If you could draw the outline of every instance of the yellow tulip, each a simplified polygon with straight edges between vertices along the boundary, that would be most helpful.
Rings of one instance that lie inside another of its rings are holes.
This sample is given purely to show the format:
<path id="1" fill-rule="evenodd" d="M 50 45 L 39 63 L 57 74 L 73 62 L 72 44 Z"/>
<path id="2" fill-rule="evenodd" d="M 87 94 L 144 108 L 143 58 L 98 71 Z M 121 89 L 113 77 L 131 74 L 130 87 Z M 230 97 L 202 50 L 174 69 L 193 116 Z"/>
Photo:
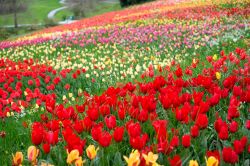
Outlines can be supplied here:
<path id="1" fill-rule="evenodd" d="M 39 154 L 39 149 L 36 148 L 36 146 L 30 146 L 28 149 L 28 154 L 27 152 L 28 158 L 28 159 L 31 163 L 32 165 L 36 165 L 37 163 L 37 158 Z"/>
<path id="2" fill-rule="evenodd" d="M 126 161 L 128 166 L 138 166 L 140 163 L 140 152 L 139 154 L 138 150 L 133 150 L 129 156 L 129 158 L 125 156 L 123 156 L 125 160 Z"/>
<path id="3" fill-rule="evenodd" d="M 198 162 L 195 160 L 190 160 L 189 162 L 189 166 L 199 166 Z"/>
<path id="4" fill-rule="evenodd" d="M 73 93 L 69 93 L 68 95 L 71 99 L 73 97 Z"/>
<path id="5" fill-rule="evenodd" d="M 91 158 L 91 160 L 95 158 L 99 149 L 99 148 L 96 149 L 94 145 L 89 145 L 86 150 L 87 155 L 90 160 Z"/>
<path id="6" fill-rule="evenodd" d="M 206 159 L 206 166 L 218 166 L 219 164 L 219 162 L 215 157 L 211 156 L 207 159 L 208 158 L 204 158 Z"/>
<path id="7" fill-rule="evenodd" d="M 216 77 L 218 80 L 221 79 L 221 73 L 219 72 L 214 73 L 216 74 Z"/>
<path id="8" fill-rule="evenodd" d="M 43 162 L 42 161 L 41 166 L 54 166 L 54 165 L 47 163 Z"/>
<path id="9" fill-rule="evenodd" d="M 75 162 L 75 166 L 83 166 L 85 162 L 85 160 L 82 160 L 82 157 L 79 157 Z"/>
<path id="10" fill-rule="evenodd" d="M 23 161 L 23 156 L 22 152 L 16 152 L 14 156 L 12 153 L 13 159 L 13 164 L 12 162 L 13 166 L 21 166 L 21 165 Z"/>
<path id="11" fill-rule="evenodd" d="M 217 55 L 215 53 L 213 56 L 213 60 L 216 61 L 217 59 Z"/>
<path id="12" fill-rule="evenodd" d="M 79 157 L 79 151 L 77 150 L 73 150 L 69 153 L 67 150 L 68 157 L 67 155 L 67 163 L 69 164 L 73 164 Z"/>
<path id="13" fill-rule="evenodd" d="M 144 159 L 145 159 L 146 163 L 147 166 L 158 166 L 160 165 L 156 162 L 158 158 L 158 154 L 155 154 L 151 152 L 149 152 L 148 155 L 142 154 Z"/>

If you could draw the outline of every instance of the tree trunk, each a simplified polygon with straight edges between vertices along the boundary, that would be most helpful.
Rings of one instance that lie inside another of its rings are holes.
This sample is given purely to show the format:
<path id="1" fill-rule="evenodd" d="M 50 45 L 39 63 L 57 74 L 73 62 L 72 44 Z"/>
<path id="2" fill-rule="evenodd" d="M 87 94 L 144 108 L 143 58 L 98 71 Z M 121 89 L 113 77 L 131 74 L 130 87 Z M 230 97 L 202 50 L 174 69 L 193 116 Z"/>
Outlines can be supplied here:
<path id="1" fill-rule="evenodd" d="M 17 28 L 18 28 L 17 15 L 17 9 L 16 0 L 13 0 L 14 12 L 14 27 Z"/>
<path id="2" fill-rule="evenodd" d="M 14 11 L 14 24 L 15 28 L 18 28 L 17 15 L 16 11 L 15 13 Z"/>

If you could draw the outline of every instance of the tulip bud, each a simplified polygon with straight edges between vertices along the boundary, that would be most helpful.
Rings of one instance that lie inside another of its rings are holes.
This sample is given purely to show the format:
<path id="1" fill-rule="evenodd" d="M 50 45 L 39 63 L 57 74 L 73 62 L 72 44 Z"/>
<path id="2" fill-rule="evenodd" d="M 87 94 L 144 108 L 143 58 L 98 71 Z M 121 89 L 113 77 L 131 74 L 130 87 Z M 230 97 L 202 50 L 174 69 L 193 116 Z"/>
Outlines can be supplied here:
<path id="1" fill-rule="evenodd" d="M 30 146 L 28 149 L 28 154 L 27 152 L 28 158 L 28 159 L 31 163 L 32 165 L 36 165 L 37 163 L 37 158 L 39 154 L 39 149 L 36 148 L 36 146 Z"/>

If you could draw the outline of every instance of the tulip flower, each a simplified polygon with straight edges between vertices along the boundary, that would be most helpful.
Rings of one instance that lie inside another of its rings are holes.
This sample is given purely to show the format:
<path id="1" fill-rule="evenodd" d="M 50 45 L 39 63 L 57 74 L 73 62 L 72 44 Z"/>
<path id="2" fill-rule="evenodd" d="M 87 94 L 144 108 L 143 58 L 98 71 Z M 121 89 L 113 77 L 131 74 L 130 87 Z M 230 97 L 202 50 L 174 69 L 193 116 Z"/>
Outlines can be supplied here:
<path id="1" fill-rule="evenodd" d="M 41 166 L 54 166 L 54 165 L 47 163 L 43 162 L 42 161 Z"/>
<path id="2" fill-rule="evenodd" d="M 221 73 L 220 72 L 216 72 L 215 75 L 216 75 L 216 79 L 220 80 L 221 78 Z"/>
<path id="3" fill-rule="evenodd" d="M 68 164 L 72 164 L 76 162 L 75 161 L 79 159 L 79 151 L 77 150 L 73 150 L 69 153 L 67 150 L 68 157 L 67 155 L 67 162 Z"/>
<path id="4" fill-rule="evenodd" d="M 108 147 L 110 144 L 112 140 L 112 135 L 108 132 L 105 131 L 101 133 L 98 140 L 99 144 L 103 147 Z"/>
<path id="5" fill-rule="evenodd" d="M 195 160 L 190 160 L 189 162 L 189 166 L 199 166 L 198 162 Z"/>
<path id="6" fill-rule="evenodd" d="M 171 166 L 182 166 L 182 161 L 179 155 L 176 155 L 171 158 L 168 158 L 170 165 Z"/>
<path id="7" fill-rule="evenodd" d="M 15 155 L 12 155 L 13 159 L 12 164 L 14 166 L 21 166 L 21 165 L 23 161 L 23 156 L 22 152 L 16 152 Z"/>
<path id="8" fill-rule="evenodd" d="M 158 166 L 160 165 L 156 162 L 158 158 L 158 154 L 155 154 L 151 152 L 149 152 L 148 155 L 144 154 L 142 154 L 144 159 L 145 159 L 146 163 L 147 166 Z"/>
<path id="9" fill-rule="evenodd" d="M 125 156 L 123 156 L 125 160 L 126 161 L 128 166 L 138 166 L 140 163 L 140 154 L 138 150 L 134 150 L 130 153 L 129 158 Z"/>
<path id="10" fill-rule="evenodd" d="M 79 157 L 75 162 L 75 166 L 83 166 L 85 162 L 85 160 L 82 160 L 82 157 Z"/>
<path id="11" fill-rule="evenodd" d="M 113 136 L 115 141 L 117 142 L 121 142 L 123 138 L 124 132 L 124 127 L 116 127 L 114 130 Z"/>
<path id="12" fill-rule="evenodd" d="M 191 139 L 190 135 L 186 134 L 187 135 L 183 135 L 182 138 L 182 145 L 186 148 L 188 148 L 189 147 L 191 143 Z"/>
<path id="13" fill-rule="evenodd" d="M 96 156 L 99 149 L 100 148 L 95 148 L 95 146 L 93 145 L 89 145 L 86 150 L 87 155 L 89 159 L 93 160 Z"/>
<path id="14" fill-rule="evenodd" d="M 213 55 L 213 59 L 215 62 L 218 58 L 216 54 Z"/>
<path id="15" fill-rule="evenodd" d="M 28 154 L 28 159 L 31 163 L 32 165 L 36 165 L 37 163 L 37 158 L 39 154 L 39 149 L 36 148 L 36 146 L 30 146 L 28 149 L 27 156 Z"/>
<path id="16" fill-rule="evenodd" d="M 116 127 L 116 117 L 113 115 L 109 115 L 104 118 L 106 125 L 108 128 L 108 129 L 112 129 Z"/>
<path id="17" fill-rule="evenodd" d="M 219 162 L 215 157 L 211 156 L 207 159 L 205 156 L 206 164 L 206 166 L 218 166 L 219 164 Z"/>
<path id="18" fill-rule="evenodd" d="M 50 152 L 50 144 L 46 144 L 48 143 L 44 144 L 43 144 L 42 148 L 43 146 L 43 149 L 44 153 L 47 154 Z"/>

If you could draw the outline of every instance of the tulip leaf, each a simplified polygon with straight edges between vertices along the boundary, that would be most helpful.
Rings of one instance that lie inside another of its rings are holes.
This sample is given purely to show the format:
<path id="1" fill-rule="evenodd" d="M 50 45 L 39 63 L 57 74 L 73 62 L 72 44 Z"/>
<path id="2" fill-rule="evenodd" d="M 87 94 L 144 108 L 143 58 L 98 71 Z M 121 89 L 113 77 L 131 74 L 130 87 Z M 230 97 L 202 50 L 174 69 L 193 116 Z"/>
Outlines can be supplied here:
<path id="1" fill-rule="evenodd" d="M 113 164 L 114 162 L 116 166 L 123 166 L 124 164 L 124 162 L 122 160 L 122 156 L 120 152 L 116 152 L 115 155 L 113 162 Z"/>

